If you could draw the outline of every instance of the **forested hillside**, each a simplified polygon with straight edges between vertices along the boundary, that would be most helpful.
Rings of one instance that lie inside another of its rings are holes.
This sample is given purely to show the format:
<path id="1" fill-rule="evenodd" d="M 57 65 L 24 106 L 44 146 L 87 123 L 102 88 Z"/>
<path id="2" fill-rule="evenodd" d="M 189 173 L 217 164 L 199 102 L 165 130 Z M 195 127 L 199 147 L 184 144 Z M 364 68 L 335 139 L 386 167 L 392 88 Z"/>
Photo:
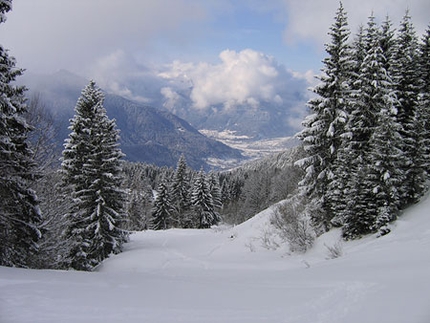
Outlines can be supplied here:
<path id="1" fill-rule="evenodd" d="M 305 170 L 305 176 L 300 183 L 300 195 L 307 199 L 307 206 L 304 213 L 311 218 L 318 233 L 324 232 L 335 226 L 342 226 L 344 239 L 354 239 L 375 231 L 383 235 L 390 232 L 390 223 L 398 217 L 404 208 L 418 201 L 428 189 L 426 183 L 429 174 L 430 130 L 430 103 L 429 99 L 430 79 L 429 59 L 430 39 L 430 28 L 420 41 L 415 33 L 411 18 L 407 11 L 396 33 L 389 17 L 379 27 L 373 15 L 368 18 L 367 26 L 360 29 L 354 37 L 350 37 L 346 12 L 341 3 L 329 32 L 332 41 L 326 47 L 327 55 L 318 84 L 313 90 L 316 96 L 307 103 L 311 113 L 304 122 L 304 130 L 297 136 L 302 140 L 307 156 L 297 163 Z"/>

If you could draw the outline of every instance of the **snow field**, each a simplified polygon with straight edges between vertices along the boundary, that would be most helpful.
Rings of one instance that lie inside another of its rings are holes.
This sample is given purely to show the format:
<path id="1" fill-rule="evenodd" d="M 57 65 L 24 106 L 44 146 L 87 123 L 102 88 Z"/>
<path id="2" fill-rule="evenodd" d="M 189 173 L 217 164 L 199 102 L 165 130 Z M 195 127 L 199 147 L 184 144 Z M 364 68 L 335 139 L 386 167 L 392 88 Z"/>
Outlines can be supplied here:
<path id="1" fill-rule="evenodd" d="M 131 242 L 125 245 L 125 251 L 108 259 L 93 273 L 67 271 L 28 270 L 0 267 L 0 323 L 115 322 L 223 322 L 250 323 L 254 322 L 317 323 L 373 323 L 429 323 L 430 317 L 430 197 L 425 200 L 411 208 L 394 224 L 391 233 L 380 238 L 373 235 L 354 241 L 341 243 L 342 256 L 332 260 L 327 247 L 339 243 L 340 232 L 334 230 L 320 237 L 313 248 L 305 255 L 289 254 L 285 245 L 274 250 L 266 249 L 269 240 L 276 240 L 276 236 L 269 224 L 271 209 L 264 211 L 248 221 L 236 227 L 221 227 L 205 230 L 178 230 L 137 232 L 131 236 Z"/>

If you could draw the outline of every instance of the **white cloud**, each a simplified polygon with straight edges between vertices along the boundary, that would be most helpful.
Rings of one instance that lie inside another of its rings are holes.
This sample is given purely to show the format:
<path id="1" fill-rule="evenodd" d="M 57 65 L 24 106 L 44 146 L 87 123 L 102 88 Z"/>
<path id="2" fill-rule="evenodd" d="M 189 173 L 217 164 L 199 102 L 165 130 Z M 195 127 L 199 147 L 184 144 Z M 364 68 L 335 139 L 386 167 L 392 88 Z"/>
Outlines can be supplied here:
<path id="1" fill-rule="evenodd" d="M 231 50 L 225 50 L 219 54 L 220 63 L 216 64 L 201 63 L 195 64 L 175 62 L 168 71 L 160 74 L 163 78 L 171 80 L 187 80 L 188 84 L 192 84 L 192 89 L 190 95 L 194 109 L 205 110 L 212 106 L 223 105 L 227 108 L 231 108 L 237 105 L 247 104 L 257 108 L 261 101 L 279 105 L 283 104 L 289 95 L 298 89 L 296 84 L 302 80 L 297 79 L 273 58 L 262 53 L 249 49 L 238 52 Z"/>
<path id="2" fill-rule="evenodd" d="M 99 60 L 91 72 L 92 76 L 102 88 L 114 93 L 158 107 L 163 107 L 176 114 L 186 119 L 200 115 L 211 114 L 216 111 L 223 114 L 233 114 L 244 109 L 253 113 L 260 109 L 260 115 L 267 109 L 274 111 L 279 111 L 280 115 L 291 117 L 289 121 L 297 129 L 306 111 L 305 105 L 309 75 L 289 71 L 272 57 L 251 49 L 246 49 L 241 51 L 225 50 L 219 54 L 219 61 L 215 63 L 202 62 L 198 63 L 175 61 L 170 64 L 148 67 L 140 65 L 131 57 L 122 51 L 116 51 Z"/>
<path id="3" fill-rule="evenodd" d="M 160 92 L 163 96 L 165 99 L 163 106 L 169 110 L 173 110 L 180 100 L 180 95 L 170 87 L 164 87 L 162 88 L 161 88 Z"/>
<path id="4" fill-rule="evenodd" d="M 136 89 L 130 88 L 130 83 L 131 85 L 136 78 L 140 82 L 147 82 L 152 73 L 148 73 L 143 67 L 136 63 L 134 59 L 121 50 L 118 50 L 110 54 L 97 60 L 91 69 L 89 73 L 94 80 L 103 88 L 107 91 L 120 95 L 126 98 L 135 100 L 141 102 L 149 102 L 152 100 L 143 94 L 134 93 Z"/>
<path id="5" fill-rule="evenodd" d="M 2 41 L 17 55 L 22 66 L 30 66 L 35 70 L 45 71 L 48 69 L 65 68 L 82 71 L 82 67 L 93 63 L 94 57 L 101 57 L 120 48 L 126 48 L 130 51 L 142 51 L 149 50 L 154 40 L 166 39 L 170 41 L 185 42 L 194 37 L 193 31 L 199 28 L 189 28 L 195 24 L 199 24 L 209 19 L 207 10 L 200 1 L 186 0 L 138 0 L 37 0 L 14 1 L 12 12 L 8 16 L 8 22 L 0 30 Z"/>

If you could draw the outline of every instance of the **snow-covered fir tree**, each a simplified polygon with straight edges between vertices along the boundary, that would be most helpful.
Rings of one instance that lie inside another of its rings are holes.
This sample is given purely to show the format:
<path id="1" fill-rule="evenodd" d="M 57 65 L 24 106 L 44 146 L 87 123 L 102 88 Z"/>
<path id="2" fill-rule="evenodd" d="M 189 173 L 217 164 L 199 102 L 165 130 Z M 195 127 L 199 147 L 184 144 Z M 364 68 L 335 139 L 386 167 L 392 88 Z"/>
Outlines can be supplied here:
<path id="1" fill-rule="evenodd" d="M 12 0 L 0 0 L 0 23 L 2 23 L 6 21 L 6 13 L 12 10 Z"/>
<path id="2" fill-rule="evenodd" d="M 215 210 L 212 196 L 210 190 L 206 175 L 202 169 L 198 174 L 195 180 L 192 191 L 191 202 L 194 213 L 194 215 L 197 220 L 199 228 L 208 228 L 213 225 L 217 224 L 220 220 L 219 215 Z"/>
<path id="3" fill-rule="evenodd" d="M 407 158 L 406 163 L 400 166 L 405 175 L 405 179 L 400 190 L 404 206 L 418 201 L 425 191 L 425 186 L 424 161 L 422 157 L 423 148 L 420 143 L 422 134 L 418 130 L 420 117 L 418 107 L 418 103 L 421 86 L 421 82 L 419 70 L 420 66 L 419 62 L 418 41 L 409 13 L 407 11 L 401 23 L 398 34 L 398 43 L 397 50 L 393 64 L 393 79 L 396 85 L 396 94 L 399 102 L 397 118 L 402 127 L 401 134 L 404 141 L 404 146 L 402 150 Z"/>
<path id="4" fill-rule="evenodd" d="M 356 50 L 361 52 L 364 48 L 366 54 L 354 76 L 353 104 L 345 130 L 344 138 L 338 160 L 344 173 L 343 200 L 339 199 L 336 206 L 341 211 L 336 214 L 339 222 L 343 223 L 344 237 L 353 238 L 369 231 L 374 222 L 376 209 L 371 190 L 372 183 L 367 181 L 369 170 L 369 142 L 375 126 L 377 112 L 380 107 L 378 102 L 373 102 L 373 97 L 378 91 L 377 84 L 379 76 L 374 79 L 373 72 L 380 73 L 380 56 L 379 35 L 373 15 L 369 17 L 366 29 L 362 31 L 360 46 Z"/>
<path id="5" fill-rule="evenodd" d="M 396 117 L 397 112 L 396 105 L 397 101 L 391 86 L 389 79 L 385 80 L 381 78 L 380 92 L 381 108 L 377 114 L 377 124 L 370 140 L 370 178 L 374 181 L 373 188 L 374 198 L 376 206 L 376 219 L 371 231 L 379 230 L 380 234 L 385 234 L 389 232 L 387 224 L 395 220 L 399 213 L 399 209 L 402 204 L 399 192 L 399 188 L 404 179 L 404 175 L 399 166 L 405 162 L 405 158 L 402 149 L 403 140 L 400 134 L 401 127 L 398 123 Z"/>
<path id="6" fill-rule="evenodd" d="M 377 30 L 373 15 L 369 20 L 366 37 L 366 45 L 369 49 L 366 57 L 363 62 L 358 82 L 360 90 L 357 94 L 354 116 L 357 120 L 353 137 L 357 138 L 361 158 L 364 162 L 353 169 L 362 171 L 360 176 L 355 176 L 355 181 L 360 189 L 354 191 L 348 200 L 360 200 L 359 204 L 351 202 L 343 230 L 344 236 L 350 238 L 378 230 L 383 234 L 389 231 L 387 224 L 396 219 L 400 205 L 400 198 L 398 189 L 404 179 L 404 175 L 399 166 L 405 162 L 402 147 L 403 140 L 400 134 L 401 127 L 396 118 L 398 102 L 396 98 L 394 85 L 389 72 L 385 53 L 391 50 L 386 42 L 382 49 L 384 33 Z M 367 118 L 367 122 L 363 117 Z"/>
<path id="7" fill-rule="evenodd" d="M 307 172 L 300 184 L 300 193 L 309 199 L 307 213 L 311 214 L 314 224 L 326 229 L 331 225 L 343 226 L 343 238 L 350 239 L 379 230 L 379 234 L 389 233 L 389 223 L 395 219 L 403 207 L 418 200 L 426 190 L 425 182 L 428 168 L 429 146 L 429 106 L 428 102 L 429 56 L 429 34 L 425 35 L 419 50 L 416 36 L 408 14 L 404 16 L 397 38 L 394 33 L 389 17 L 379 29 L 372 14 L 369 18 L 367 28 L 361 27 L 350 51 L 347 41 L 346 21 L 341 4 L 330 32 L 332 43 L 327 46 L 328 58 L 324 60 L 324 67 L 321 82 L 314 90 L 318 97 L 307 102 L 312 112 L 304 121 L 305 129 L 298 135 L 308 155 L 297 163 Z M 343 61 L 341 68 L 334 63 Z"/>
<path id="8" fill-rule="evenodd" d="M 351 46 L 351 72 L 347 81 L 350 88 L 349 92 L 345 93 L 348 104 L 348 115 L 343 132 L 340 136 L 341 140 L 336 156 L 333 162 L 333 172 L 335 180 L 331 181 L 329 193 L 330 194 L 332 218 L 330 223 L 335 226 L 342 226 L 347 218 L 351 213 L 356 200 L 353 196 L 357 193 L 358 189 L 357 182 L 358 170 L 362 168 L 363 158 L 360 148 L 363 140 L 362 135 L 358 132 L 360 123 L 365 125 L 368 121 L 365 116 L 359 111 L 355 111 L 354 107 L 357 95 L 360 91 L 359 79 L 363 63 L 367 55 L 369 49 L 366 43 L 366 33 L 364 25 L 360 25 Z"/>
<path id="9" fill-rule="evenodd" d="M 341 3 L 336 14 L 335 21 L 330 29 L 331 43 L 326 45 L 326 50 L 329 56 L 323 60 L 324 65 L 323 72 L 319 79 L 321 83 L 312 90 L 317 96 L 307 103 L 312 113 L 303 121 L 304 129 L 298 136 L 302 141 L 308 156 L 296 163 L 305 169 L 306 173 L 300 184 L 301 193 L 307 196 L 311 200 L 315 200 L 308 205 L 313 205 L 318 209 L 309 213 L 313 215 L 313 222 L 321 226 L 322 232 L 330 228 L 330 221 L 333 216 L 332 210 L 334 201 L 332 201 L 332 189 L 337 190 L 338 184 L 333 183 L 339 179 L 335 171 L 334 163 L 342 140 L 341 136 L 345 132 L 344 128 L 348 118 L 351 73 L 353 65 L 351 59 L 351 50 L 348 41 L 350 32 L 348 28 L 347 15 Z"/>
<path id="10" fill-rule="evenodd" d="M 385 59 L 383 64 L 385 69 L 392 78 L 394 74 L 393 67 L 393 62 L 394 62 L 397 49 L 397 40 L 395 36 L 395 32 L 393 29 L 393 25 L 388 15 L 385 20 L 381 25 L 380 38 L 380 47 Z"/>
<path id="11" fill-rule="evenodd" d="M 209 189 L 213 200 L 214 208 L 218 213 L 221 210 L 222 206 L 222 195 L 221 188 L 219 182 L 218 175 L 214 172 L 210 172 L 208 181 L 209 181 Z"/>
<path id="12" fill-rule="evenodd" d="M 103 106 L 104 95 L 92 80 L 84 89 L 75 107 L 75 115 L 69 128 L 71 132 L 66 140 L 65 147 L 63 151 L 62 172 L 65 186 L 71 194 L 72 202 L 72 207 L 67 213 L 67 228 L 65 232 L 65 237 L 70 243 L 70 250 L 65 261 L 67 266 L 80 270 L 91 270 L 111 253 L 121 251 L 121 245 L 127 240 L 127 233 L 121 229 L 122 223 L 125 219 L 124 206 L 126 196 L 120 187 L 122 178 L 121 171 L 121 159 L 123 155 L 119 147 L 119 132 L 116 128 L 115 120 L 109 119 Z"/>
<path id="13" fill-rule="evenodd" d="M 192 226 L 192 222 L 190 210 L 190 192 L 191 190 L 190 177 L 186 160 L 184 155 L 181 155 L 178 161 L 177 167 L 173 178 L 172 185 L 172 203 L 174 206 L 176 215 L 175 216 L 176 220 L 175 226 L 186 228 Z"/>
<path id="14" fill-rule="evenodd" d="M 152 213 L 152 221 L 151 228 L 155 230 L 163 230 L 173 227 L 173 222 L 174 208 L 172 204 L 168 185 L 166 180 L 162 179 L 158 186 L 157 190 L 157 194 L 155 198 Z"/>
<path id="15" fill-rule="evenodd" d="M 423 166 L 427 174 L 427 178 L 429 178 L 430 172 L 430 26 L 429 26 L 422 37 L 422 41 L 420 45 L 420 67 L 419 67 L 421 83 L 421 88 L 419 102 L 419 111 L 421 126 L 423 132 L 422 137 L 422 142 L 419 144 L 424 148 L 423 153 L 423 158 L 424 162 Z"/>
<path id="16" fill-rule="evenodd" d="M 14 84 L 15 79 L 22 74 L 23 70 L 16 67 L 15 60 L 1 44 L 0 46 L 0 265 L 22 267 L 32 267 L 35 255 L 38 250 L 38 241 L 41 237 L 41 233 L 38 227 L 41 221 L 41 216 L 36 195 L 30 187 L 36 176 L 35 164 L 33 160 L 33 153 L 29 147 L 28 134 L 32 128 L 24 119 L 26 108 L 24 92 L 25 88 Z M 12 9 L 12 1 L 0 0 L 0 24 L 6 20 L 5 14 Z"/>
<path id="17" fill-rule="evenodd" d="M 362 25 L 360 25 L 353 41 L 351 47 L 352 52 L 351 53 L 353 68 L 353 70 L 350 81 L 352 88 L 356 90 L 357 86 L 354 84 L 358 77 L 360 70 L 362 64 L 367 54 L 367 51 L 365 41 L 365 27 Z"/>

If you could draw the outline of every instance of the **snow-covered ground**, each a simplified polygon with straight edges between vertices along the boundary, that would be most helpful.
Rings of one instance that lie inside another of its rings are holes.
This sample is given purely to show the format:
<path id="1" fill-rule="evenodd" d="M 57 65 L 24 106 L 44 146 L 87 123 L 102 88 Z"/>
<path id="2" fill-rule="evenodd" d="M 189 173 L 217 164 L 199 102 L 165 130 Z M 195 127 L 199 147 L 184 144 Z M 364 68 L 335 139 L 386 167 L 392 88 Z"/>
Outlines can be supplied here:
<path id="1" fill-rule="evenodd" d="M 214 130 L 200 129 L 199 132 L 210 138 L 221 142 L 233 148 L 241 150 L 244 156 L 254 159 L 262 158 L 277 153 L 282 152 L 299 144 L 299 141 L 293 137 L 287 137 L 269 138 L 257 140 L 254 138 L 242 135 L 238 135 L 233 131 L 225 130 L 221 132 Z"/>
<path id="2" fill-rule="evenodd" d="M 178 230 L 140 232 L 133 235 L 124 252 L 109 259 L 96 272 L 90 273 L 67 271 L 25 270 L 0 267 L 0 323 L 10 323 L 127 322 L 189 322 L 250 323 L 254 322 L 285 323 L 342 323 L 430 323 L 430 197 L 422 202 L 409 209 L 395 224 L 391 234 L 378 238 L 372 235 L 357 241 L 342 243 L 342 257 L 330 259 L 328 249 L 339 242 L 339 231 L 332 231 L 319 238 L 314 248 L 304 255 L 289 255 L 285 246 L 274 250 L 266 249 L 272 231 L 268 225 L 271 210 L 266 210 L 240 226 L 205 230 Z"/>

